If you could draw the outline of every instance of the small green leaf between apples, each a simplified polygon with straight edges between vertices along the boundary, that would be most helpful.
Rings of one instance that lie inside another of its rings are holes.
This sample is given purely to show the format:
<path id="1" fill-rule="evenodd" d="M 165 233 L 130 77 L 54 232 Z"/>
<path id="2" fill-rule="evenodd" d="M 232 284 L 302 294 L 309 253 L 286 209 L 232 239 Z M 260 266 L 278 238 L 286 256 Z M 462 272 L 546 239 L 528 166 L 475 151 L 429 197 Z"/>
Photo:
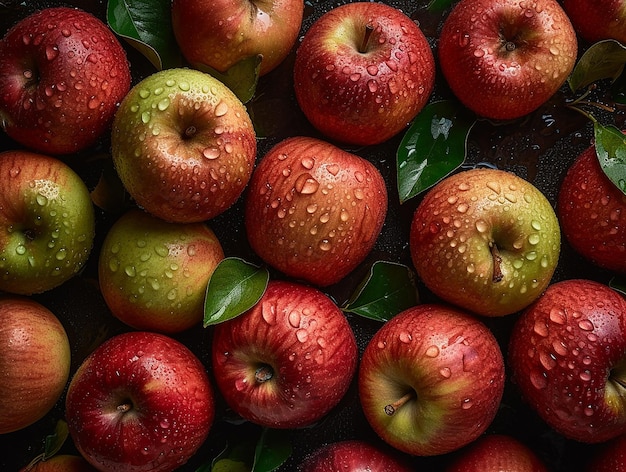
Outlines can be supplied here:
<path id="1" fill-rule="evenodd" d="M 454 0 L 431 0 L 429 4 L 427 6 L 427 10 L 432 11 L 442 11 L 450 7 L 454 2 Z"/>
<path id="2" fill-rule="evenodd" d="M 236 317 L 253 307 L 259 300 L 265 291 L 269 280 L 269 273 L 266 268 L 256 266 L 238 258 L 232 257 L 221 261 L 212 274 L 207 287 L 204 306 L 204 327 L 220 323 Z"/>
<path id="3" fill-rule="evenodd" d="M 107 21 L 112 30 L 124 39 L 148 59 L 157 70 L 172 68 L 180 66 L 182 62 L 180 52 L 175 39 L 171 22 L 171 0 L 108 0 L 107 9 Z"/>
<path id="4" fill-rule="evenodd" d="M 443 100 L 429 104 L 419 113 L 405 134 L 397 151 L 397 184 L 400 203 L 404 203 L 435 184 L 463 164 L 466 157 L 468 136 L 476 120 L 464 108 L 459 106 L 454 101 Z"/>
<path id="5" fill-rule="evenodd" d="M 290 439 L 290 432 L 283 430 L 265 428 L 261 434 L 261 436 L 256 446 L 252 472 L 271 472 L 277 469 L 281 465 L 291 456 L 293 448 Z"/>
<path id="6" fill-rule="evenodd" d="M 626 62 L 626 47 L 619 42 L 614 40 L 604 40 L 596 43 L 589 47 L 583 54 L 576 64 L 568 79 L 568 83 L 572 91 L 577 91 L 599 80 L 606 79 L 617 80 L 624 69 Z"/>
<path id="7" fill-rule="evenodd" d="M 595 146 L 597 155 L 601 166 L 604 172 L 613 183 L 626 195 L 626 135 L 615 126 L 605 126 L 595 121 L 594 126 Z"/>
<path id="8" fill-rule="evenodd" d="M 200 70 L 211 75 L 223 83 L 244 103 L 249 102 L 254 96 L 258 82 L 259 76 L 260 66 L 262 59 L 261 54 L 243 59 L 224 72 L 221 72 L 209 66 L 202 64 L 193 65 Z"/>
<path id="9" fill-rule="evenodd" d="M 402 311 L 419 303 L 419 296 L 414 273 L 405 265 L 390 262 L 378 261 L 372 265 L 369 274 L 342 310 L 375 320 L 385 322 Z"/>
<path id="10" fill-rule="evenodd" d="M 68 424 L 64 420 L 60 420 L 56 422 L 55 431 L 51 434 L 46 436 L 45 441 L 45 446 L 43 459 L 45 460 L 50 458 L 54 456 L 61 448 L 65 442 L 69 434 Z"/>
<path id="11" fill-rule="evenodd" d="M 619 277 L 615 277 L 610 280 L 609 285 L 610 287 L 626 296 L 626 277 L 620 276 Z"/>

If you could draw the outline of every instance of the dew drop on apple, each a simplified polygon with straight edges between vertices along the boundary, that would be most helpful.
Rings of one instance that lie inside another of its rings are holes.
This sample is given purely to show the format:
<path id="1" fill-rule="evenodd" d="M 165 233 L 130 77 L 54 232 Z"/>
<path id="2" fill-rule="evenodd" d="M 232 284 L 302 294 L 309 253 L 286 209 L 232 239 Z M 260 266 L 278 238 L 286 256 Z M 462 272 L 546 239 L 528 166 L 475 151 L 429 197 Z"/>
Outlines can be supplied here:
<path id="1" fill-rule="evenodd" d="M 548 332 L 548 327 L 544 321 L 540 320 L 536 320 L 534 325 L 533 330 L 536 334 L 542 337 L 547 337 L 549 333 Z"/>
<path id="2" fill-rule="evenodd" d="M 440 352 L 438 347 L 436 345 L 432 345 L 426 349 L 425 353 L 427 357 L 434 358 L 438 356 Z"/>
<path id="3" fill-rule="evenodd" d="M 467 398 L 462 401 L 461 409 L 462 408 L 463 410 L 467 410 L 470 409 L 473 405 L 473 401 L 469 398 Z"/>
<path id="4" fill-rule="evenodd" d="M 16 253 L 19 255 L 24 255 L 26 252 L 26 248 L 24 245 L 20 244 L 16 246 Z"/>
<path id="5" fill-rule="evenodd" d="M 545 373 L 539 370 L 535 369 L 530 372 L 530 379 L 531 383 L 535 388 L 540 390 L 546 388 L 548 384 L 548 381 Z"/>
<path id="6" fill-rule="evenodd" d="M 444 378 L 447 379 L 448 379 L 451 377 L 452 373 L 451 369 L 448 367 L 444 367 L 439 370 L 440 375 Z"/>

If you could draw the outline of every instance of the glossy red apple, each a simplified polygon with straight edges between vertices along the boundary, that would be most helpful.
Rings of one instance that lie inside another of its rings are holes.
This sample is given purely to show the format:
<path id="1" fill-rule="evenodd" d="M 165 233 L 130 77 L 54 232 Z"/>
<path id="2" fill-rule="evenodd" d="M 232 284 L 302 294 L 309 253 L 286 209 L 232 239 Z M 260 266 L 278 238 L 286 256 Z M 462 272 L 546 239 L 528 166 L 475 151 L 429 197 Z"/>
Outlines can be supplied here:
<path id="1" fill-rule="evenodd" d="M 258 303 L 244 314 L 215 326 L 212 347 L 213 373 L 220 391 L 230 407 L 245 420 L 270 428 L 298 428 L 311 425 L 322 418 L 337 405 L 347 391 L 356 369 L 358 355 L 355 337 L 345 316 L 330 298 L 317 289 L 292 282 L 272 280 Z"/>
<path id="2" fill-rule="evenodd" d="M 52 409 L 63 393 L 70 374 L 71 353 L 69 340 L 61 321 L 47 308 L 32 299 L 5 295 L 0 298 L 0 385 L 0 435 L 22 429 L 41 419 Z"/>
<path id="3" fill-rule="evenodd" d="M 438 46 L 438 56 L 442 72 L 452 91 L 463 104 L 479 115 L 494 119 L 515 119 L 534 111 L 552 97 L 564 83 L 574 66 L 577 56 L 577 39 L 572 24 L 560 5 L 556 0 L 521 1 L 517 0 L 460 0 L 445 19 L 440 35 Z"/>
<path id="4" fill-rule="evenodd" d="M 66 395 L 65 410 L 70 434 L 81 455 L 100 471 L 156 472 L 171 471 L 183 465 L 199 448 L 207 438 L 215 413 L 212 388 L 204 366 L 186 346 L 168 336 L 150 332 L 134 331 L 116 335 L 99 346 L 84 360 L 72 378 Z"/>
<path id="5" fill-rule="evenodd" d="M 557 210 L 563 233 L 570 245 L 579 253 L 596 265 L 617 272 L 626 273 L 626 195 L 609 179 L 600 166 L 595 147 L 591 145 L 577 158 L 568 170 L 560 185 Z"/>
<path id="6" fill-rule="evenodd" d="M 358 381 L 360 401 L 366 418 L 376 433 L 386 442 L 397 449 L 413 455 L 428 456 L 445 454 L 458 449 L 478 438 L 489 426 L 497 413 L 503 393 L 505 378 L 504 360 L 497 341 L 489 329 L 476 318 L 454 308 L 438 304 L 422 304 L 404 311 L 388 321 L 378 330 L 367 344 L 360 363 Z"/>
<path id="7" fill-rule="evenodd" d="M 562 4 L 575 29 L 581 37 L 591 43 L 607 39 L 614 39 L 626 44 L 626 1 L 622 0 L 563 0 Z"/>
<path id="8" fill-rule="evenodd" d="M 129 89 L 131 81 L 130 70 L 125 51 L 112 31 L 99 19 L 90 13 L 78 9 L 62 7 L 52 7 L 43 9 L 21 20 L 10 29 L 0 43 L 0 123 L 8 135 L 18 142 L 34 150 L 51 154 L 67 154 L 83 150 L 92 145 L 108 130 L 118 105 Z"/>
<path id="9" fill-rule="evenodd" d="M 435 63 L 429 43 L 417 24 L 402 11 L 392 6 L 376 2 L 353 2 L 330 9 L 309 28 L 297 50 L 294 68 L 294 86 L 297 100 L 302 110 L 312 125 L 330 139 L 350 144 L 369 145 L 384 142 L 404 130 L 427 102 L 434 87 Z"/>
<path id="10" fill-rule="evenodd" d="M 35 460 L 24 467 L 18 472 L 97 472 L 98 469 L 95 468 L 80 455 L 66 454 L 58 454 L 48 458 Z"/>
<path id="11" fill-rule="evenodd" d="M 549 286 L 543 295 L 524 312 L 515 325 L 510 338 L 509 355 L 512 377 L 522 396 L 547 424 L 564 436 L 583 443 L 595 443 L 602 442 L 626 433 L 626 299 L 608 286 L 591 280 L 573 279 L 558 282 Z"/>
<path id="12" fill-rule="evenodd" d="M 257 165 L 250 182 L 245 201 L 245 228 L 251 247 L 265 262 L 293 278 L 324 286 L 338 282 L 359 265 L 372 249 L 384 223 L 388 206 L 386 184 L 379 170 L 369 161 L 326 142 L 314 138 L 299 136 L 283 140 L 272 148 Z"/>
<path id="13" fill-rule="evenodd" d="M 598 446 L 585 470 L 588 472 L 626 472 L 626 433 Z"/>

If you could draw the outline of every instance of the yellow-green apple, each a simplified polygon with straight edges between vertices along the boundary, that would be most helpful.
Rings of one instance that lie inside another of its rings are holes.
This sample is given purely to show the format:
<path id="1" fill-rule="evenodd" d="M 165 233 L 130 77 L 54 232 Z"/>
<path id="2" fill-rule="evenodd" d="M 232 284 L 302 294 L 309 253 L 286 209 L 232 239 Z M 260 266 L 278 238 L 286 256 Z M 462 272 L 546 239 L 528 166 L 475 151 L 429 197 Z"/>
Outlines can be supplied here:
<path id="1" fill-rule="evenodd" d="M 434 86 L 435 70 L 434 58 L 428 42 L 418 25 L 402 11 L 392 6 L 376 2 L 354 2 L 330 9 L 309 28 L 297 50 L 294 68 L 294 86 L 297 100 L 303 112 L 314 127 L 333 140 L 351 144 L 368 145 L 384 142 L 403 130 L 427 103 Z"/>
<path id="2" fill-rule="evenodd" d="M 599 447 L 593 454 L 589 462 L 586 467 L 586 472 L 626 472 L 626 433 L 597 446 Z"/>
<path id="3" fill-rule="evenodd" d="M 114 316 L 135 329 L 168 333 L 180 332 L 199 324 L 203 318 L 204 299 L 209 278 L 218 264 L 224 257 L 223 249 L 214 232 L 206 223 L 169 223 L 141 210 L 132 209 L 120 217 L 108 231 L 101 248 L 98 263 L 99 284 L 106 303 Z"/>
<path id="4" fill-rule="evenodd" d="M 174 35 L 182 53 L 191 65 L 202 70 L 203 66 L 208 66 L 221 72 L 225 72 L 242 60 L 261 55 L 260 75 L 265 75 L 279 65 L 288 55 L 296 42 L 302 23 L 304 8 L 304 0 L 214 0 L 210 2 L 199 0 L 173 0 L 172 5 L 172 23 Z"/>
<path id="5" fill-rule="evenodd" d="M 95 214 L 88 188 L 79 175 L 68 165 L 56 158 L 23 150 L 0 152 L 0 177 L 4 183 L 0 186 L 0 290 L 27 295 L 47 291 L 60 285 L 78 273 L 84 266 L 91 252 L 95 235 Z"/>
<path id="6" fill-rule="evenodd" d="M 131 74 L 125 51 L 113 32 L 99 19 L 92 14 L 75 8 L 52 7 L 43 9 L 21 20 L 10 29 L 0 43 L 0 124 L 11 138 L 31 149 L 48 154 L 67 154 L 83 150 L 92 145 L 108 130 L 119 102 L 128 91 L 131 83 Z"/>
<path id="7" fill-rule="evenodd" d="M 22 429 L 41 419 L 52 409 L 63 393 L 70 374 L 71 353 L 69 339 L 61 322 L 47 307 L 29 298 L 5 295 L 0 300 L 0 389 L 0 435 Z"/>
<path id="8" fill-rule="evenodd" d="M 477 114 L 492 119 L 514 119 L 531 113 L 550 99 L 563 84 L 572 70 L 577 57 L 577 37 L 570 21 L 557 0 L 520 1 L 516 0 L 461 0 L 454 7 L 445 20 L 439 36 L 438 53 L 441 70 L 451 90 L 464 105 Z"/>
<path id="9" fill-rule="evenodd" d="M 474 168 L 451 175 L 429 190 L 415 211 L 410 230 L 410 252 L 415 267 L 421 279 L 430 290 L 446 301 L 485 316 L 503 316 L 519 311 L 536 299 L 549 284 L 558 262 L 561 242 L 559 222 L 551 203 L 541 191 L 528 181 L 510 172 L 489 168 Z"/>
<path id="10" fill-rule="evenodd" d="M 549 426 L 564 436 L 583 443 L 603 442 L 626 433 L 626 299 L 608 286 L 598 282 L 582 279 L 568 279 L 550 285 L 539 299 L 525 310 L 516 323 L 511 334 L 509 348 L 509 361 L 513 380 L 525 400 Z"/>
<path id="11" fill-rule="evenodd" d="M 363 440 L 354 439 L 339 441 L 320 446 L 303 460 L 298 466 L 297 472 L 359 472 L 363 471 L 386 472 L 410 472 L 414 470 L 409 465 L 407 460 L 398 454 Z"/>
<path id="12" fill-rule="evenodd" d="M 389 320 L 372 336 L 363 353 L 358 374 L 358 390 L 363 411 L 370 425 L 383 440 L 400 451 L 417 456 L 429 456 L 445 454 L 463 447 L 478 438 L 489 426 L 495 417 L 502 399 L 505 380 L 505 370 L 503 356 L 495 336 L 479 319 L 455 308 L 443 304 L 429 303 L 409 308 Z"/>
<path id="13" fill-rule="evenodd" d="M 70 454 L 58 454 L 48 458 L 38 458 L 22 468 L 19 472 L 96 472 L 99 470 L 92 466 L 89 462 L 80 455 Z"/>
<path id="14" fill-rule="evenodd" d="M 85 358 L 70 381 L 65 400 L 65 413 L 71 437 L 79 452 L 88 462 L 101 471 L 154 472 L 172 471 L 188 461 L 196 453 L 207 437 L 216 413 L 212 389 L 205 367 L 192 351 L 180 342 L 164 334 L 142 331 L 133 331 L 115 335 L 108 339 Z"/>
<path id="15" fill-rule="evenodd" d="M 622 0 L 563 0 L 562 4 L 564 9 L 578 34 L 584 39 L 589 42 L 595 42 L 607 39 L 614 39 L 626 44 L 626 1 Z"/>
<path id="16" fill-rule="evenodd" d="M 560 186 L 557 209 L 562 231 L 567 241 L 575 250 L 593 263 L 601 267 L 626 274 L 626 196 L 608 177 L 602 170 L 594 144 L 580 154 L 568 170 Z"/>
<path id="17" fill-rule="evenodd" d="M 535 451 L 515 437 L 507 434 L 487 434 L 477 439 L 454 455 L 446 467 L 444 472 L 548 472 L 547 466 Z"/>
<path id="18" fill-rule="evenodd" d="M 111 142 L 113 160 L 121 181 L 136 203 L 156 216 L 168 221 L 189 223 L 208 220 L 223 212 L 235 203 L 250 179 L 256 155 L 256 138 L 253 126 L 246 109 L 239 99 L 221 82 L 207 74 L 196 70 L 183 68 L 163 70 L 149 75 L 131 89 L 122 102 L 114 118 Z"/>
<path id="19" fill-rule="evenodd" d="M 312 287 L 288 281 L 272 280 L 258 303 L 244 314 L 216 325 L 211 346 L 213 372 L 218 387 L 229 406 L 241 417 L 253 423 L 272 428 L 299 428 L 314 424 L 332 410 L 345 395 L 355 373 L 358 355 L 356 341 L 352 329 L 343 313 L 327 295 Z"/>
<path id="20" fill-rule="evenodd" d="M 332 285 L 342 279 L 362 262 L 374 246 L 385 219 L 388 205 L 386 185 L 380 172 L 370 161 L 319 139 L 301 136 L 296 136 L 281 141 L 268 151 L 258 164 L 251 179 L 245 201 L 245 227 L 251 247 L 265 262 L 291 277 L 322 286 Z"/>

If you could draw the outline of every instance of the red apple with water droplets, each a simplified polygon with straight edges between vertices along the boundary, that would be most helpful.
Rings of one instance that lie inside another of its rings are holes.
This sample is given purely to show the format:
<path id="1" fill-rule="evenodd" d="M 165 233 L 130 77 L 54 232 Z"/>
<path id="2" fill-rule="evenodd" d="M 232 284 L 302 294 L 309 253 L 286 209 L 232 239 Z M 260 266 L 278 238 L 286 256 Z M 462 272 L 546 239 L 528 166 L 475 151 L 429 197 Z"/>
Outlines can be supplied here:
<path id="1" fill-rule="evenodd" d="M 377 434 L 391 446 L 412 455 L 427 456 L 446 454 L 463 447 L 479 437 L 489 426 L 497 413 L 503 393 L 505 378 L 504 360 L 496 338 L 486 326 L 476 318 L 455 308 L 438 304 L 422 304 L 404 311 L 385 323 L 369 341 L 362 356 L 358 377 L 359 396 L 363 411 L 368 421 Z"/>
<path id="2" fill-rule="evenodd" d="M 494 119 L 515 119 L 532 112 L 549 100 L 561 87 L 574 67 L 577 56 L 577 38 L 569 18 L 556 0 L 460 0 L 445 19 L 440 35 L 438 46 L 438 56 L 442 72 L 452 91 L 463 104 L 479 115 Z"/>
<path id="3" fill-rule="evenodd" d="M 96 472 L 99 470 L 95 468 L 81 456 L 70 454 L 58 454 L 48 458 L 39 457 L 21 469 L 20 472 Z"/>
<path id="4" fill-rule="evenodd" d="M 515 325 L 510 337 L 509 358 L 513 380 L 525 400 L 549 426 L 566 437 L 585 443 L 602 442 L 626 433 L 626 299 L 608 286 L 598 282 L 584 279 L 570 279 L 551 284 L 543 295 L 524 312 Z"/>
<path id="5" fill-rule="evenodd" d="M 626 0 L 563 0 L 562 4 L 575 29 L 580 36 L 587 41 L 594 43 L 598 41 L 609 39 L 614 39 L 622 43 L 626 43 Z"/>
<path id="6" fill-rule="evenodd" d="M 21 20 L 10 29 L 0 43 L 0 123 L 8 135 L 18 142 L 34 150 L 55 155 L 72 153 L 83 150 L 94 144 L 108 130 L 118 105 L 129 89 L 131 82 L 130 70 L 125 51 L 116 37 L 100 19 L 85 11 L 63 7 L 54 7 L 41 10 Z"/>
<path id="7" fill-rule="evenodd" d="M 214 376 L 220 391 L 230 407 L 244 419 L 266 427 L 283 429 L 309 426 L 320 420 L 338 404 L 347 391 L 356 369 L 358 354 L 355 337 L 345 316 L 330 298 L 315 288 L 287 281 L 272 280 L 258 303 L 244 314 L 215 326 L 212 344 L 212 362 Z"/>
<path id="8" fill-rule="evenodd" d="M 585 470 L 588 472 L 626 472 L 626 433 L 598 446 Z"/>
<path id="9" fill-rule="evenodd" d="M 402 11 L 389 5 L 375 2 L 354 2 L 331 9 L 323 15 L 309 28 L 297 50 L 294 68 L 294 86 L 297 100 L 302 110 L 312 125 L 330 139 L 351 144 L 370 145 L 384 142 L 401 132 L 426 105 L 433 89 L 435 76 L 435 62 L 429 43 L 417 24 Z"/>
<path id="10" fill-rule="evenodd" d="M 359 265 L 372 249 L 384 223 L 388 204 L 386 185 L 381 174 L 371 162 L 324 141 L 308 137 L 298 136 L 283 140 L 272 148 L 257 165 L 248 188 L 245 204 L 245 226 L 251 247 L 267 263 L 291 277 L 326 287 L 339 281 Z"/>

